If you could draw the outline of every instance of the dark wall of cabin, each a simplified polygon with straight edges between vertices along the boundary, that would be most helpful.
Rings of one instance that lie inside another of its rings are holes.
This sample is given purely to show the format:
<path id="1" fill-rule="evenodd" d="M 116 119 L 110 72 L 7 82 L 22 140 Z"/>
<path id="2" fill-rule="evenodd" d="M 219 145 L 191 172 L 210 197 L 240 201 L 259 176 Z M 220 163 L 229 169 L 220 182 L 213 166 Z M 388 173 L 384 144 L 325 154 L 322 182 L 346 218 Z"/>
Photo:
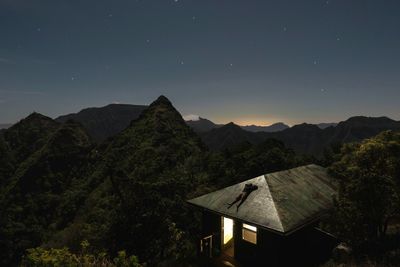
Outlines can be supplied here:
<path id="1" fill-rule="evenodd" d="M 274 267 L 288 266 L 307 267 L 318 266 L 323 262 L 330 257 L 332 249 L 337 245 L 338 241 L 334 238 L 314 228 L 317 225 L 310 225 L 299 230 L 287 236 L 284 236 L 270 231 L 259 228 L 257 230 L 257 244 L 253 244 L 242 239 L 242 222 L 234 219 L 234 248 L 235 258 L 245 266 L 269 266 Z M 204 210 L 202 226 L 203 237 L 213 235 L 213 255 L 218 256 L 221 251 L 221 216 Z"/>
<path id="2" fill-rule="evenodd" d="M 235 258 L 246 266 L 273 266 L 277 267 L 286 266 L 308 267 L 317 266 L 329 259 L 333 248 L 337 245 L 338 241 L 334 238 L 316 229 L 314 225 L 310 225 L 299 230 L 287 236 L 280 235 L 270 231 L 259 228 L 257 230 L 257 244 L 253 244 L 242 239 L 242 223 L 237 221 L 234 226 L 235 244 Z"/>
<path id="3" fill-rule="evenodd" d="M 211 235 L 213 235 L 213 255 L 215 256 L 219 254 L 221 250 L 221 216 L 216 214 L 205 211 L 202 214 L 202 236 L 205 237 Z"/>
<path id="4" fill-rule="evenodd" d="M 279 259 L 278 254 L 282 247 L 284 240 L 282 237 L 274 233 L 260 229 L 261 228 L 257 229 L 257 244 L 250 243 L 242 238 L 242 222 L 236 222 L 234 232 L 235 230 L 235 258 L 247 266 L 278 266 Z"/>

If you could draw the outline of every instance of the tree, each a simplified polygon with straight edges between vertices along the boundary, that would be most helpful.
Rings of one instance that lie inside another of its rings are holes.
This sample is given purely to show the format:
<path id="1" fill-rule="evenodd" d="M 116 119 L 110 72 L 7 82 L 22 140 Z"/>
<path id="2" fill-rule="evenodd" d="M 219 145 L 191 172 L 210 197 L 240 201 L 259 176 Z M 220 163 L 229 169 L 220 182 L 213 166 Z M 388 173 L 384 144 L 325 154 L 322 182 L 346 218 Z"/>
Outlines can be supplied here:
<path id="1" fill-rule="evenodd" d="M 380 134 L 373 138 L 364 141 L 358 144 L 347 144 L 342 147 L 340 160 L 333 164 L 330 169 L 333 175 L 337 177 L 339 182 L 339 194 L 336 201 L 334 221 L 333 226 L 337 233 L 357 248 L 361 248 L 367 246 L 375 244 L 384 238 L 386 234 L 388 224 L 393 216 L 399 214 L 400 178 L 400 133 L 389 131 Z"/>

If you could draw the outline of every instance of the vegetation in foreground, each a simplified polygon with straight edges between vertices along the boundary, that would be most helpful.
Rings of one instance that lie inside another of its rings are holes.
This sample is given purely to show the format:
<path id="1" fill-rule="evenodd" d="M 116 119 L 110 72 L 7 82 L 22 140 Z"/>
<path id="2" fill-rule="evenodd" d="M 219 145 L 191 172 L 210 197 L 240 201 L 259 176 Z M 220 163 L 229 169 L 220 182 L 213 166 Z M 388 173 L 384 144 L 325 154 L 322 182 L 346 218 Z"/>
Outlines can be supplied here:
<path id="1" fill-rule="evenodd" d="M 104 262 L 108 266 L 135 266 L 139 263 L 150 266 L 169 266 L 190 262 L 195 258 L 200 216 L 185 205 L 186 199 L 265 173 L 286 169 L 313 162 L 331 166 L 331 171 L 341 185 L 332 218 L 324 226 L 354 248 L 355 262 L 362 262 L 366 254 L 375 262 L 384 262 L 382 256 L 400 247 L 392 227 L 395 218 L 399 215 L 400 151 L 400 138 L 398 133 L 386 132 L 357 144 L 346 145 L 337 153 L 326 153 L 326 158 L 320 161 L 307 157 L 298 156 L 280 141 L 269 139 L 257 145 L 246 143 L 221 151 L 209 151 L 165 97 L 161 97 L 151 105 L 124 131 L 100 144 L 95 144 L 80 124 L 71 121 L 61 124 L 39 114 L 34 114 L 0 134 L 0 265 L 7 266 L 19 265 L 28 266 L 57 266 L 56 262 L 71 260 L 78 263 L 87 262 L 94 265 Z M 86 240 L 91 244 L 89 250 L 83 251 L 81 240 Z"/>

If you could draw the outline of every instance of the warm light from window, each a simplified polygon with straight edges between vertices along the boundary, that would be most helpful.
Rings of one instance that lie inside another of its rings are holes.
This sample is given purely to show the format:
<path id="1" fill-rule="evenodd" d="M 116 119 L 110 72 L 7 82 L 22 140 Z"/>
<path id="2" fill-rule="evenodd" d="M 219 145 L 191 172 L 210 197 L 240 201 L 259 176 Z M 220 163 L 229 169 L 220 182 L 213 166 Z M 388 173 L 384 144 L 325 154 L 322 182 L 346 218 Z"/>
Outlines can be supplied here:
<path id="1" fill-rule="evenodd" d="M 243 224 L 243 228 L 245 228 L 254 232 L 257 232 L 257 228 L 254 226 L 246 224 Z"/>
<path id="2" fill-rule="evenodd" d="M 228 218 L 223 217 L 223 226 L 224 232 L 223 243 L 226 244 L 233 238 L 233 220 Z"/>
<path id="3" fill-rule="evenodd" d="M 243 224 L 242 232 L 242 236 L 243 240 L 250 242 L 250 243 L 257 244 L 257 228 L 254 226 L 252 226 L 247 224 Z"/>

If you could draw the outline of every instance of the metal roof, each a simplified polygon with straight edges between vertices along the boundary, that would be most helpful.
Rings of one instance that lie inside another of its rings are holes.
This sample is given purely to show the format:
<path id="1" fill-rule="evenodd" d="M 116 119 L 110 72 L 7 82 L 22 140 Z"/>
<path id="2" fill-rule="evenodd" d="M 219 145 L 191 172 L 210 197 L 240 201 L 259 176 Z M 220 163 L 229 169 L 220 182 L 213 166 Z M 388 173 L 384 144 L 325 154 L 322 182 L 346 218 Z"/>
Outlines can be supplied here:
<path id="1" fill-rule="evenodd" d="M 315 219 L 332 206 L 333 196 L 338 191 L 335 182 L 327 173 L 325 168 L 315 165 L 308 165 L 292 169 L 263 175 L 225 188 L 187 201 L 196 206 L 201 207 L 225 216 L 237 219 L 275 231 L 286 234 L 300 228 Z M 258 186 L 258 189 L 251 193 L 237 211 L 236 204 L 228 209 L 228 204 L 234 201 L 237 196 L 241 193 L 246 183 L 251 183 Z"/>

